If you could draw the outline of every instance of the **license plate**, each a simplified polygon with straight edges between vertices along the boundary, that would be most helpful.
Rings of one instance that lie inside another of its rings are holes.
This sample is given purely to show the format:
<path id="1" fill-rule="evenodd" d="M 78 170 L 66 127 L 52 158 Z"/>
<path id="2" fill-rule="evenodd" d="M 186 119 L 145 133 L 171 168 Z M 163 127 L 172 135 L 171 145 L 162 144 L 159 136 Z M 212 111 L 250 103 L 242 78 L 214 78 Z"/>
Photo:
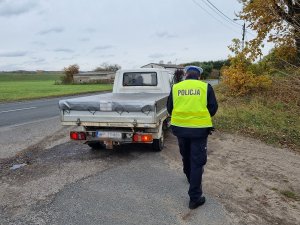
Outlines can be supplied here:
<path id="1" fill-rule="evenodd" d="M 108 138 L 117 139 L 121 139 L 122 137 L 122 133 L 118 132 L 107 132 L 97 131 L 96 134 L 97 137 L 100 138 Z"/>

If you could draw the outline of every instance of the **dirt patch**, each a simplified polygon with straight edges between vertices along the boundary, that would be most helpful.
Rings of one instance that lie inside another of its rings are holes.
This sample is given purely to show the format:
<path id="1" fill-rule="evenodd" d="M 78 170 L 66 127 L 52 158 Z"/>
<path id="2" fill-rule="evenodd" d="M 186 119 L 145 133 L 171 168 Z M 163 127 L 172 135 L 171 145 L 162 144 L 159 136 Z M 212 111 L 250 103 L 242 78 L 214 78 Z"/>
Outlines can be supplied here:
<path id="1" fill-rule="evenodd" d="M 208 148 L 208 163 L 205 169 L 203 189 L 205 193 L 213 196 L 222 202 L 234 224 L 300 224 L 300 155 L 288 149 L 282 149 L 269 146 L 254 139 L 239 136 L 220 133 L 216 133 L 209 137 Z M 161 153 L 172 168 L 177 169 L 182 169 L 181 158 L 179 154 L 176 138 L 170 133 L 167 140 L 166 149 Z"/>

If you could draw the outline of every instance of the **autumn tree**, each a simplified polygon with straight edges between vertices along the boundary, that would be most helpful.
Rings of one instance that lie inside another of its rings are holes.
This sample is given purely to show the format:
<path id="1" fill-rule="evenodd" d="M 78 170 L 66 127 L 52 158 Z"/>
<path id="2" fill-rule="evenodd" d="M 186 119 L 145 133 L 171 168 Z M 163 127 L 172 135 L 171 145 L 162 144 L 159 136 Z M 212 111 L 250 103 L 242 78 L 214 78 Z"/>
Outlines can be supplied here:
<path id="1" fill-rule="evenodd" d="M 248 57 L 245 54 L 242 42 L 238 39 L 234 39 L 232 45 L 228 47 L 234 55 L 229 57 L 230 62 L 230 66 L 223 66 L 222 71 L 223 82 L 228 89 L 230 94 L 236 96 L 246 95 L 247 94 L 269 88 L 271 84 L 271 81 L 268 75 L 267 71 L 262 73 L 256 70 L 257 66 L 254 66 L 253 61 Z M 246 43 L 246 49 L 248 47 Z"/>
<path id="2" fill-rule="evenodd" d="M 238 0 L 243 4 L 243 8 L 238 16 L 242 19 L 249 22 L 248 27 L 257 32 L 256 38 L 248 42 L 248 47 L 244 51 L 250 58 L 255 59 L 257 56 L 262 55 L 261 49 L 263 46 L 263 41 L 266 40 L 275 44 L 275 48 L 279 49 L 281 53 L 280 56 L 283 60 L 286 60 L 292 56 L 297 59 L 296 61 L 298 65 L 300 61 L 300 0 Z"/>
<path id="3" fill-rule="evenodd" d="M 68 84 L 73 83 L 74 79 L 73 77 L 75 73 L 76 74 L 79 73 L 79 66 L 76 64 L 74 64 L 64 68 L 64 72 L 65 76 L 62 79 L 62 81 L 64 84 Z"/>

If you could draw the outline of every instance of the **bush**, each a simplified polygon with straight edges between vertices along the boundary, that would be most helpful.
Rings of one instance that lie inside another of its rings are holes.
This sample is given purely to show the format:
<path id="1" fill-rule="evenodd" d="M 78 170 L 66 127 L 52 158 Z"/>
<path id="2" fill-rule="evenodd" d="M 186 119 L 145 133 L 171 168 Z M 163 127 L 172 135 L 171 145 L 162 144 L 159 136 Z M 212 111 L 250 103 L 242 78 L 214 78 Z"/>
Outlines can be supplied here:
<path id="1" fill-rule="evenodd" d="M 74 74 L 80 73 L 79 72 L 79 66 L 76 64 L 74 64 L 64 68 L 64 72 L 65 76 L 61 77 L 61 80 L 62 84 L 72 84 L 74 81 L 74 77 L 73 79 Z"/>
<path id="2" fill-rule="evenodd" d="M 249 95 L 243 96 L 232 96 L 228 95 L 229 91 L 227 85 L 221 84 L 214 88 L 219 105 L 219 109 L 214 119 L 213 117 L 216 128 L 222 131 L 237 132 L 244 135 L 258 138 L 269 143 L 285 147 L 289 147 L 300 151 L 300 119 L 299 115 L 300 107 L 300 76 L 296 75 L 291 75 L 287 76 L 279 76 L 271 77 L 272 81 L 272 86 L 266 90 Z"/>
<path id="3" fill-rule="evenodd" d="M 272 77 L 272 87 L 266 92 L 266 96 L 270 98 L 272 97 L 278 101 L 279 101 L 285 104 L 285 108 L 288 106 L 294 109 L 296 109 L 294 113 L 299 113 L 300 101 L 300 77 L 298 73 L 290 75 Z"/>
<path id="4" fill-rule="evenodd" d="M 269 88 L 271 86 L 272 82 L 269 76 L 267 75 L 262 75 L 258 76 L 253 73 L 252 71 L 248 71 L 241 67 L 227 67 L 222 70 L 223 80 L 224 84 L 228 87 L 230 94 L 233 95 L 238 96 L 248 94 L 252 92 L 257 92 L 257 91 Z"/>
<path id="5" fill-rule="evenodd" d="M 227 66 L 222 69 L 222 76 L 224 84 L 226 85 L 231 95 L 237 96 L 244 95 L 254 92 L 269 88 L 271 86 L 272 82 L 269 76 L 269 70 L 267 70 L 264 63 L 260 63 L 256 64 L 252 63 L 251 59 L 247 58 L 244 52 L 240 51 L 240 42 L 234 39 L 234 44 L 229 48 L 235 53 L 235 57 L 230 57 L 230 66 Z"/>

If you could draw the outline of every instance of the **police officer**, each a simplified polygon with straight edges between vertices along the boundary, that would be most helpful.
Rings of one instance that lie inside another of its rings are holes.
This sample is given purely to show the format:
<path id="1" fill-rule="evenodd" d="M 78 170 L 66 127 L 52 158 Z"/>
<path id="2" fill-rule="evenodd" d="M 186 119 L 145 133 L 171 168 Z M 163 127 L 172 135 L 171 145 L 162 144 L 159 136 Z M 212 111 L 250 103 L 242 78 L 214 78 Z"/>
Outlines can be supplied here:
<path id="1" fill-rule="evenodd" d="M 204 166 L 207 161 L 207 138 L 211 131 L 213 126 L 211 117 L 217 112 L 218 106 L 216 98 L 213 89 L 210 84 L 200 81 L 200 76 L 203 72 L 202 68 L 194 66 L 187 66 L 185 70 L 186 79 L 174 85 L 168 98 L 167 107 L 168 111 L 171 116 L 172 133 L 177 137 L 182 158 L 183 164 L 183 171 L 185 174 L 190 185 L 188 193 L 190 198 L 189 207 L 190 209 L 194 209 L 205 203 L 205 198 L 202 194 L 202 175 L 204 171 Z"/>

